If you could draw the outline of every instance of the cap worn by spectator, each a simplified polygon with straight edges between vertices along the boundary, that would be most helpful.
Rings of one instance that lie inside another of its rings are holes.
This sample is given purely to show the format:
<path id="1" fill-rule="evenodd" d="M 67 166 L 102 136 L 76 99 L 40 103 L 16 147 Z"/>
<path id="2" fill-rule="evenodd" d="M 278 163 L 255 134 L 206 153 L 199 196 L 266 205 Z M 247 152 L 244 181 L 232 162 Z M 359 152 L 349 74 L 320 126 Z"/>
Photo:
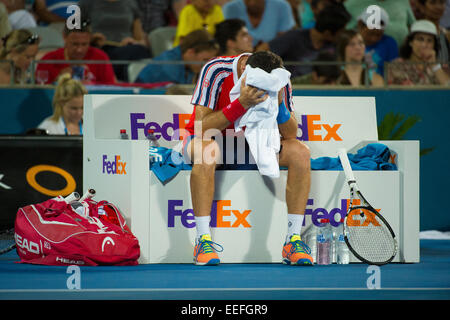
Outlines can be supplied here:
<path id="1" fill-rule="evenodd" d="M 425 20 L 417 20 L 411 27 L 410 32 L 413 33 L 419 32 L 431 34 L 437 37 L 438 35 L 436 27 L 431 21 Z"/>

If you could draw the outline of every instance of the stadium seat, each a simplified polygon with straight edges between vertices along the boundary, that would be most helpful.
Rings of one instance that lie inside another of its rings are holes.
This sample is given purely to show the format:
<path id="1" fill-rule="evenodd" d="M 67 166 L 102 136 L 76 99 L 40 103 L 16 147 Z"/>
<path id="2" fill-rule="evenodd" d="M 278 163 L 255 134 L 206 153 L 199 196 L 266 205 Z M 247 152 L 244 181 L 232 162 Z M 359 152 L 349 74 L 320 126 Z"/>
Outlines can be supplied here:
<path id="1" fill-rule="evenodd" d="M 149 40 L 151 47 L 153 58 L 159 55 L 163 52 L 167 50 L 172 48 L 172 46 L 176 32 L 176 26 L 165 26 L 167 27 L 162 27 L 155 29 L 149 33 Z"/>
<path id="2" fill-rule="evenodd" d="M 128 81 L 131 83 L 135 82 L 136 79 L 140 72 L 148 63 L 148 61 L 151 61 L 151 59 L 143 59 L 138 61 L 130 63 L 128 66 Z"/>
<path id="3" fill-rule="evenodd" d="M 55 49 L 60 48 L 64 46 L 64 42 L 63 38 L 62 33 L 53 28 L 45 26 L 39 26 L 32 28 L 27 29 L 34 34 L 38 34 L 40 37 L 39 50 Z"/>

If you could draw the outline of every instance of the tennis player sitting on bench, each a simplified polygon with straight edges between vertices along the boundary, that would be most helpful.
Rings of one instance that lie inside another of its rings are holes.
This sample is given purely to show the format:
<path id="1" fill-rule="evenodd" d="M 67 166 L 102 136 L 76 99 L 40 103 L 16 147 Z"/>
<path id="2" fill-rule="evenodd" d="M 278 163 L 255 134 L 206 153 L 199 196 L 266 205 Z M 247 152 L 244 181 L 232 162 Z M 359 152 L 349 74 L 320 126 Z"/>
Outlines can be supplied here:
<path id="1" fill-rule="evenodd" d="M 184 154 L 188 156 L 193 164 L 190 180 L 191 195 L 196 224 L 197 236 L 194 251 L 194 265 L 216 265 L 220 263 L 218 253 L 220 245 L 212 241 L 210 233 L 210 215 L 215 187 L 215 171 L 222 153 L 217 142 L 212 139 L 204 138 L 203 133 L 210 129 L 217 129 L 224 134 L 226 129 L 234 128 L 234 121 L 244 114 L 247 110 L 267 99 L 269 95 L 264 91 L 247 85 L 242 81 L 239 98 L 230 102 L 229 94 L 234 85 L 234 72 L 240 78 L 244 71 L 247 64 L 254 68 L 258 67 L 269 73 L 274 69 L 283 67 L 282 59 L 274 53 L 267 51 L 263 51 L 252 54 L 245 53 L 238 56 L 226 57 L 218 57 L 206 63 L 200 74 L 191 102 L 195 107 L 186 129 L 191 135 L 184 139 Z M 277 119 L 279 131 L 281 136 L 281 147 L 279 155 L 279 165 L 287 167 L 288 171 L 286 190 L 286 199 L 288 215 L 288 230 L 285 243 L 282 249 L 283 263 L 291 265 L 312 265 L 314 259 L 309 255 L 310 250 L 300 237 L 306 205 L 310 188 L 310 155 L 309 148 L 296 138 L 297 134 L 297 120 L 294 116 L 290 84 L 280 90 L 278 97 L 279 111 Z M 201 133 L 197 128 L 201 123 Z M 194 134 L 194 121 L 197 130 Z M 213 159 L 206 159 L 213 154 Z"/>

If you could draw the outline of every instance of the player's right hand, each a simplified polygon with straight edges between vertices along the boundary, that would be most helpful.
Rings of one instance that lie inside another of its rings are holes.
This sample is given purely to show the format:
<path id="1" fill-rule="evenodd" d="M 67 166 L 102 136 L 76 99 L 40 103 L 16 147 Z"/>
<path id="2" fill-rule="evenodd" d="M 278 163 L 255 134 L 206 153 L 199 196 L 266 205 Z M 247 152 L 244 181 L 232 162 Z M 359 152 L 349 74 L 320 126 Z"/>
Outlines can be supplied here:
<path id="1" fill-rule="evenodd" d="M 261 90 L 255 87 L 246 85 L 245 83 L 246 77 L 244 77 L 241 82 L 240 93 L 239 101 L 244 108 L 247 109 L 256 105 L 266 100 L 269 96 L 267 92 L 263 90 Z"/>

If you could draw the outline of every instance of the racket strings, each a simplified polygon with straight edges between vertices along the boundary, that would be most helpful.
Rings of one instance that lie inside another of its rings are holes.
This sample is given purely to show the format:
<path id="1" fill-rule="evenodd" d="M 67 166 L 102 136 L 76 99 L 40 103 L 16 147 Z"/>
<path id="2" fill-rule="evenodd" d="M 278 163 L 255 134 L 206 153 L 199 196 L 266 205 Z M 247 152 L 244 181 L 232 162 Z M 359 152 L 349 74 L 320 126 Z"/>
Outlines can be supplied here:
<path id="1" fill-rule="evenodd" d="M 353 210 L 348 214 L 353 216 L 352 219 L 348 220 L 346 225 L 347 237 L 349 244 L 353 249 L 353 250 L 366 260 L 375 263 L 382 263 L 390 260 L 396 251 L 396 247 L 394 239 L 389 229 L 383 221 L 373 213 L 370 217 L 364 214 L 360 215 L 361 211 L 359 208 L 356 212 Z"/>

